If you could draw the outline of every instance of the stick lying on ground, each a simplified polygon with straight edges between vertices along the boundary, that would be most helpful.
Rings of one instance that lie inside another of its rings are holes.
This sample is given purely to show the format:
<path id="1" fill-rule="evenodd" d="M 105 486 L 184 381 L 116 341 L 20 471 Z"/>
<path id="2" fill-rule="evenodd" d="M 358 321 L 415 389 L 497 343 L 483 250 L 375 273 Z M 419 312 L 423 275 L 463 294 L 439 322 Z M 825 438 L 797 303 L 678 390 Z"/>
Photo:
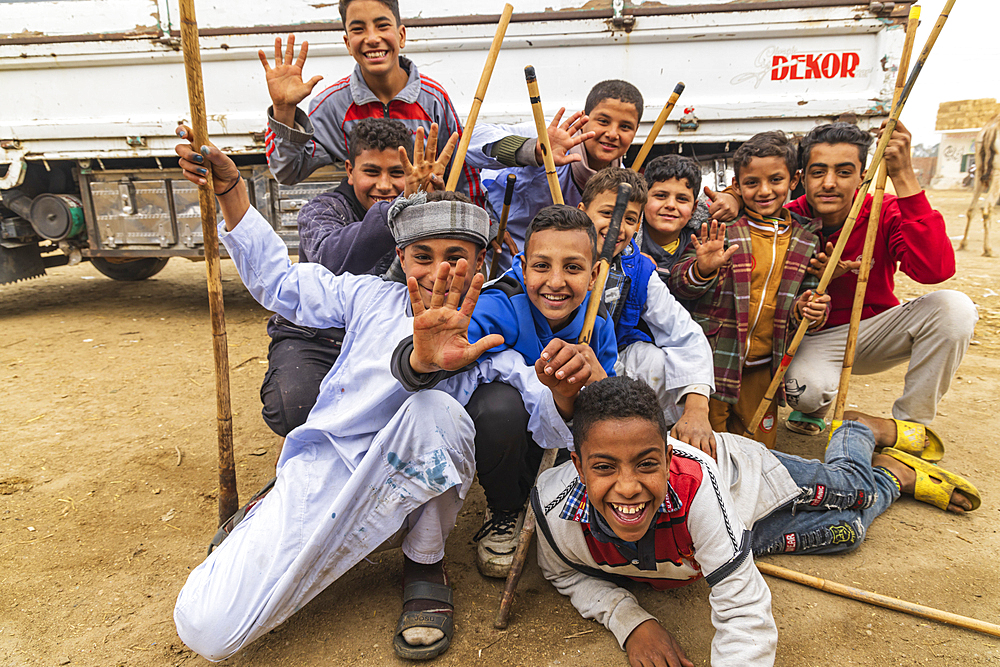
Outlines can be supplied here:
<path id="1" fill-rule="evenodd" d="M 529 93 L 530 100 L 537 133 L 537 140 L 541 148 L 546 176 L 554 204 L 565 204 L 559 183 L 544 116 L 534 66 L 525 66 L 525 77 Z"/>
<path id="2" fill-rule="evenodd" d="M 619 188 L 609 227 L 606 234 L 599 261 L 599 272 L 589 298 L 583 326 L 578 341 L 589 345 L 599 308 L 602 299 L 612 257 L 632 189 L 628 183 L 621 183 Z M 522 573 L 536 525 L 535 515 L 529 503 L 517 546 L 506 582 L 497 616 L 493 626 L 497 629 L 504 629 L 508 626 L 510 609 L 518 582 Z M 558 452 L 554 449 L 547 449 L 544 454 L 538 470 L 539 475 L 553 466 Z"/>
<path id="3" fill-rule="evenodd" d="M 468 148 L 483 100 L 485 96 L 499 51 L 514 9 L 509 3 L 504 6 L 490 50 L 483 71 L 463 133 L 454 159 L 446 186 L 446 191 L 455 191 L 463 168 Z"/>
<path id="4" fill-rule="evenodd" d="M 219 486 L 218 509 L 220 526 L 239 509 L 233 448 L 233 439 L 228 350 L 221 277 L 216 216 L 216 202 L 210 169 L 204 176 L 207 183 L 199 188 L 199 194 L 213 341 L 216 386 L 219 463 Z M 194 0 L 180 0 L 181 35 L 191 115 L 192 143 L 197 151 L 208 143 L 207 121 Z"/>
<path id="5" fill-rule="evenodd" d="M 892 110 L 886 124 L 865 177 L 856 195 L 849 215 L 841 230 L 839 239 L 830 257 L 815 293 L 816 298 L 824 295 L 840 260 L 845 246 L 851 234 L 870 186 L 882 163 L 885 150 L 894 131 L 900 114 L 936 40 L 947 19 L 955 0 L 947 1 L 917 61 L 912 70 L 896 105 Z M 809 326 L 809 321 L 803 318 L 760 404 L 747 426 L 746 435 L 752 437 L 769 405 L 774 398 L 786 372 Z"/>
<path id="6" fill-rule="evenodd" d="M 502 211 L 497 233 L 497 239 L 502 243 L 506 231 L 510 205 L 512 200 L 516 176 L 515 174 L 511 173 L 506 178 L 504 201 Z M 497 276 L 497 271 L 499 267 L 500 252 L 494 252 L 489 274 L 490 279 L 495 279 Z"/>
<path id="7" fill-rule="evenodd" d="M 674 107 L 677 100 L 685 88 L 684 82 L 678 82 L 668 100 L 661 111 L 644 143 L 632 164 L 630 168 L 635 172 L 639 172 L 647 157 L 670 113 Z"/>

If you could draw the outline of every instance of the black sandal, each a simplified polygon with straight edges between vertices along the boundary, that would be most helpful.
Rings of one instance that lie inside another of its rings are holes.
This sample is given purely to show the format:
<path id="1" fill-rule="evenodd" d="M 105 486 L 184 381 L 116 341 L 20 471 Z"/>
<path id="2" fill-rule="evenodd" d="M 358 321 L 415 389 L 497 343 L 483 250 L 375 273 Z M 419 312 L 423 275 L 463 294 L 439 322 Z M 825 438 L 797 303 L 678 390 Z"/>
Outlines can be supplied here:
<path id="1" fill-rule="evenodd" d="M 445 613 L 438 611 L 403 611 L 398 622 L 393 639 L 393 648 L 398 656 L 412 660 L 427 660 L 442 654 L 449 646 L 454 633 L 453 606 L 453 598 L 451 586 L 424 581 L 417 581 L 404 586 L 403 604 L 416 600 L 425 600 L 447 605 L 452 613 Z M 418 627 L 438 629 L 444 633 L 444 637 L 430 645 L 422 646 L 408 644 L 402 634 L 405 630 Z"/>

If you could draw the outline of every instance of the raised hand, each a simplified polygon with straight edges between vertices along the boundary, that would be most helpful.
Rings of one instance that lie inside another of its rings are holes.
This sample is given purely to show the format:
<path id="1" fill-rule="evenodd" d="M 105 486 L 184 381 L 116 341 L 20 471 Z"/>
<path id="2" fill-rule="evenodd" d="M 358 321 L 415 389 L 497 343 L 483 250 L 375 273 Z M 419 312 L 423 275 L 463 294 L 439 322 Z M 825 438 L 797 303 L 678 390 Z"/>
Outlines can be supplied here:
<path id="1" fill-rule="evenodd" d="M 709 213 L 712 220 L 716 220 L 720 222 L 729 222 L 736 219 L 739 215 L 741 203 L 736 197 L 724 191 L 714 191 L 706 185 L 704 188 L 704 193 L 710 202 L 709 209 Z"/>
<path id="2" fill-rule="evenodd" d="M 897 121 L 895 129 L 885 149 L 884 160 L 888 175 L 892 180 L 896 195 L 900 197 L 907 197 L 918 193 L 922 190 L 912 165 L 911 152 L 911 134 L 903 124 Z M 878 134 L 879 141 L 888 121 L 884 121 Z"/>
<path id="3" fill-rule="evenodd" d="M 458 370 L 471 363 L 490 348 L 503 344 L 503 336 L 499 334 L 490 334 L 471 345 L 468 340 L 468 328 L 484 279 L 481 273 L 476 273 L 461 308 L 462 290 L 468 271 L 468 261 L 460 258 L 454 267 L 444 261 L 438 266 L 429 303 L 426 308 L 415 277 L 408 277 L 407 284 L 414 317 L 413 350 L 410 357 L 410 364 L 415 371 L 423 373 Z"/>
<path id="4" fill-rule="evenodd" d="M 567 155 L 568 151 L 574 147 L 596 136 L 596 132 L 589 132 L 577 134 L 588 121 L 588 117 L 581 112 L 577 112 L 572 115 L 564 122 L 560 124 L 561 119 L 566 110 L 562 106 L 549 124 L 547 132 L 555 166 L 560 166 L 583 160 L 582 155 Z M 543 164 L 543 157 L 540 143 L 536 143 L 535 152 L 535 157 L 538 164 Z"/>
<path id="5" fill-rule="evenodd" d="M 424 131 L 422 127 L 418 127 L 415 134 L 413 163 L 411 163 L 404 147 L 399 147 L 399 156 L 403 166 L 405 177 L 405 195 L 409 196 L 419 191 L 429 192 L 438 190 L 442 191 L 446 188 L 443 176 L 449 164 L 459 136 L 457 132 L 451 135 L 440 156 L 435 159 L 438 141 L 438 125 L 433 122 L 426 143 L 424 139 Z"/>
<path id="6" fill-rule="evenodd" d="M 710 227 L 706 222 L 702 224 L 700 239 L 694 233 L 690 236 L 696 251 L 697 272 L 704 278 L 709 278 L 720 268 L 726 264 L 735 253 L 738 247 L 735 243 L 728 248 L 725 247 L 726 239 L 725 235 L 726 225 L 713 220 Z"/>
<path id="7" fill-rule="evenodd" d="M 207 181 L 206 177 L 209 169 L 211 169 L 213 180 L 213 189 L 217 195 L 230 189 L 241 176 L 233 160 L 219 150 L 210 142 L 205 146 L 201 147 L 200 151 L 196 151 L 194 145 L 182 143 L 175 146 L 175 151 L 180 158 L 178 164 L 187 180 L 198 185 L 204 185 Z M 180 125 L 174 130 L 179 138 L 190 140 L 194 137 L 192 131 L 188 126 Z"/>
<path id="8" fill-rule="evenodd" d="M 319 75 L 313 77 L 307 82 L 303 81 L 302 74 L 308 51 L 308 42 L 302 42 L 298 58 L 293 61 L 295 36 L 291 33 L 287 38 L 287 47 L 282 56 L 282 42 L 280 37 L 275 39 L 275 55 L 273 68 L 269 65 L 267 57 L 263 50 L 258 50 L 258 55 L 263 65 L 269 94 L 272 101 L 275 120 L 289 126 L 294 126 L 295 107 L 310 94 L 315 86 L 323 77 Z"/>
<path id="9" fill-rule="evenodd" d="M 831 241 L 826 244 L 826 252 L 817 253 L 810 261 L 809 265 L 806 270 L 811 274 L 816 276 L 821 277 L 826 269 L 829 259 L 834 250 L 834 245 Z M 860 259 L 853 261 L 846 261 L 842 258 L 838 263 L 832 275 L 831 280 L 836 279 L 851 271 L 859 271 L 861 264 Z"/>

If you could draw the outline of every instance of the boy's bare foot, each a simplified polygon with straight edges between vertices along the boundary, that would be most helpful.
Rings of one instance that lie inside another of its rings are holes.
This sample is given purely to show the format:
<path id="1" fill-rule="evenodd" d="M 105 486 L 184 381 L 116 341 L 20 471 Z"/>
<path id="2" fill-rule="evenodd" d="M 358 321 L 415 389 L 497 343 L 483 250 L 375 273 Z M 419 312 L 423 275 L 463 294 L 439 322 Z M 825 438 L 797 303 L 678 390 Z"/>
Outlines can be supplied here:
<path id="1" fill-rule="evenodd" d="M 916 474 L 915 470 L 895 458 L 882 454 L 875 454 L 871 463 L 875 467 L 882 467 L 887 469 L 899 480 L 901 492 L 910 495 L 914 494 L 916 482 Z M 968 498 L 956 489 L 951 496 L 951 501 L 948 506 L 948 511 L 960 514 L 973 509 L 972 504 Z M 932 482 L 940 484 L 938 480 L 931 478 Z M 845 412 L 845 419 L 848 417 Z"/>

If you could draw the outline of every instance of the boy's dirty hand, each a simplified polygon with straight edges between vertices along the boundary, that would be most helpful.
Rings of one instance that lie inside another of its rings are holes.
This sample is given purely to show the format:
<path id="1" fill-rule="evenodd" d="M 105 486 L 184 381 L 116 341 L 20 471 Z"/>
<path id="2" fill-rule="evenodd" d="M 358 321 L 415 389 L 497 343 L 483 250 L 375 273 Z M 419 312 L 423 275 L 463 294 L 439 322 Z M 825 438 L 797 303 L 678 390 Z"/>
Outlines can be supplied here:
<path id="1" fill-rule="evenodd" d="M 426 143 L 424 139 L 424 131 L 422 127 L 418 127 L 415 134 L 413 159 L 411 163 L 404 147 L 398 149 L 405 176 L 405 195 L 409 196 L 419 191 L 442 191 L 446 188 L 443 176 L 447 168 L 458 140 L 457 132 L 452 134 L 438 158 L 436 154 L 438 142 L 438 125 L 433 122 Z"/>
<path id="2" fill-rule="evenodd" d="M 733 195 L 724 191 L 714 191 L 706 185 L 704 188 L 704 193 L 710 202 L 709 207 L 709 213 L 712 220 L 716 220 L 720 222 L 729 222 L 736 219 L 739 215 L 741 206 L 741 202 Z"/>
<path id="3" fill-rule="evenodd" d="M 547 132 L 555 166 L 560 166 L 580 161 L 584 158 L 580 155 L 569 155 L 568 151 L 580 144 L 596 136 L 595 132 L 577 134 L 588 121 L 588 117 L 581 112 L 576 112 L 561 124 L 559 122 L 565 112 L 564 106 L 557 112 L 549 126 Z M 540 165 L 544 164 L 541 143 L 537 142 L 535 148 L 535 161 Z"/>
<path id="4" fill-rule="evenodd" d="M 471 345 L 468 339 L 468 328 L 484 279 L 481 273 L 476 273 L 460 310 L 461 293 L 469 268 L 466 259 L 459 259 L 454 268 L 447 262 L 443 262 L 438 266 L 427 307 L 415 277 L 409 277 L 407 282 L 413 314 L 413 350 L 410 356 L 410 364 L 417 373 L 458 370 L 471 363 L 490 348 L 503 344 L 503 336 L 499 334 L 490 334 Z"/>
<path id="5" fill-rule="evenodd" d="M 268 89 L 273 105 L 274 119 L 288 126 L 294 126 L 295 107 L 310 94 L 315 86 L 323 77 L 319 75 L 313 77 L 307 82 L 303 82 L 302 73 L 308 50 L 308 42 L 303 42 L 297 59 L 293 61 L 295 35 L 288 35 L 287 46 L 282 56 L 282 42 L 280 37 L 275 39 L 275 55 L 273 68 L 269 65 L 267 57 L 263 50 L 258 50 L 258 55 L 263 65 Z"/>
<path id="6" fill-rule="evenodd" d="M 649 619 L 636 627 L 630 634 L 625 643 L 625 648 L 631 667 L 694 667 L 694 663 L 687 658 L 683 650 L 673 636 L 654 619 Z"/>
<path id="7" fill-rule="evenodd" d="M 831 241 L 826 244 L 826 252 L 820 252 L 810 259 L 809 267 L 807 267 L 807 272 L 820 278 L 826 269 L 829 258 L 833 253 L 834 249 L 834 245 Z M 841 259 L 834 270 L 831 280 L 835 280 L 850 271 L 856 271 L 860 269 L 861 264 L 861 260 L 847 261 Z"/>
<path id="8" fill-rule="evenodd" d="M 686 396 L 684 412 L 681 417 L 671 430 L 670 436 L 695 447 L 716 459 L 716 439 L 709 420 L 708 398 L 700 394 L 690 393 Z"/>
<path id="9" fill-rule="evenodd" d="M 829 294 L 816 297 L 813 290 L 808 290 L 800 296 L 796 302 L 796 311 L 799 318 L 808 320 L 814 324 L 811 327 L 824 321 L 831 298 Z"/>
<path id="10" fill-rule="evenodd" d="M 726 225 L 713 220 L 710 225 L 704 222 L 701 229 L 700 238 L 693 234 L 691 235 L 692 243 L 696 250 L 697 272 L 704 278 L 710 278 L 714 273 L 728 262 L 739 247 L 735 243 L 726 249 L 726 238 L 725 233 Z"/>

